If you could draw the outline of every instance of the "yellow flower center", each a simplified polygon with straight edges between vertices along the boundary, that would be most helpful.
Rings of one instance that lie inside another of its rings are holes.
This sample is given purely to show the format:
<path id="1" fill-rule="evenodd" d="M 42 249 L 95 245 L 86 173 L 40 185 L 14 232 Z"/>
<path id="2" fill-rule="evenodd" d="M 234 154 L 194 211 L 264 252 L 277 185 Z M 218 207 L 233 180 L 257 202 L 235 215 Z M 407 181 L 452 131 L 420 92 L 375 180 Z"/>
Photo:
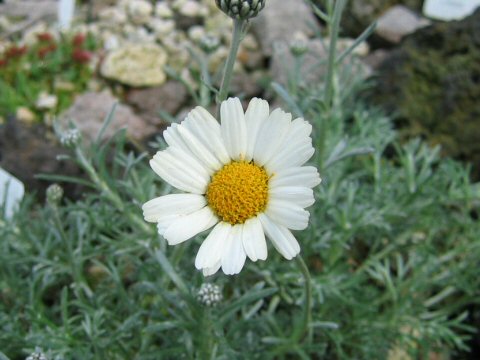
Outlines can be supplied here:
<path id="1" fill-rule="evenodd" d="M 239 224 L 243 223 L 250 218 L 265 210 L 268 198 L 268 175 L 264 169 L 252 163 L 244 162 L 232 162 L 224 167 L 214 174 L 207 189 L 206 196 L 209 205 L 213 210 L 222 220 L 231 224 Z"/>

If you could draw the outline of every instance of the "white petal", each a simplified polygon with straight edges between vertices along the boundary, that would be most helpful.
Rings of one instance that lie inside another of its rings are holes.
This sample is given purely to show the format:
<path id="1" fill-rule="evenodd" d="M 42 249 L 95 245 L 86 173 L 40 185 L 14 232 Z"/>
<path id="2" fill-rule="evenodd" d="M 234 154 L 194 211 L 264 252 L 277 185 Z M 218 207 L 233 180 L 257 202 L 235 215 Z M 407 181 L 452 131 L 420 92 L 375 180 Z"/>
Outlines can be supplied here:
<path id="1" fill-rule="evenodd" d="M 291 114 L 285 112 L 280 109 L 275 109 L 263 123 L 260 128 L 255 146 L 253 159 L 257 165 L 262 166 L 277 152 L 279 147 L 283 142 L 290 128 L 291 120 Z"/>
<path id="2" fill-rule="evenodd" d="M 230 162 L 231 160 L 226 149 L 221 133 L 221 129 L 220 125 L 214 117 L 206 110 L 202 107 L 198 106 L 188 114 L 186 119 L 183 123 L 188 129 L 194 133 L 197 137 L 211 152 L 221 163 L 226 164 Z"/>
<path id="3" fill-rule="evenodd" d="M 274 172 L 287 167 L 298 166 L 302 165 L 313 155 L 314 151 L 310 134 L 312 130 L 312 126 L 307 122 L 301 118 L 298 118 L 293 121 L 289 130 L 289 134 L 279 149 L 269 161 L 265 165 L 268 171 Z"/>
<path id="4" fill-rule="evenodd" d="M 159 234 L 163 236 L 167 228 L 182 216 L 180 215 L 171 215 L 160 219 L 157 223 L 157 229 Z"/>
<path id="5" fill-rule="evenodd" d="M 210 276 L 214 274 L 220 269 L 221 265 L 221 261 L 218 261 L 216 264 L 209 268 L 203 268 L 202 271 L 204 276 Z"/>
<path id="6" fill-rule="evenodd" d="M 295 167 L 300 166 L 306 163 L 313 155 L 315 151 L 311 143 L 305 143 L 300 147 L 292 150 L 290 153 L 282 151 L 282 157 L 277 157 L 275 162 L 273 161 L 265 165 L 268 174 L 273 174 L 281 170 L 291 167 Z"/>
<path id="7" fill-rule="evenodd" d="M 259 214 L 258 217 L 262 224 L 264 230 L 266 234 L 271 241 L 274 246 L 285 258 L 289 260 L 296 256 L 300 251 L 300 247 L 297 241 L 291 232 L 286 228 L 276 223 L 270 219 L 267 215 L 263 214 Z"/>
<path id="8" fill-rule="evenodd" d="M 201 245 L 196 257 L 195 265 L 198 270 L 213 267 L 221 261 L 221 257 L 227 240 L 230 234 L 232 227 L 229 223 L 223 222 L 219 222 L 213 229 Z"/>
<path id="9" fill-rule="evenodd" d="M 321 180 L 318 171 L 315 167 L 311 166 L 305 166 L 303 167 L 293 167 L 284 169 L 277 172 L 269 179 L 269 188 L 281 187 L 286 186 L 302 186 L 312 188 L 320 184 Z"/>
<path id="10" fill-rule="evenodd" d="M 170 245 L 176 245 L 191 238 L 201 232 L 213 226 L 219 221 L 210 208 L 207 206 L 202 209 L 187 215 L 181 216 L 170 225 L 163 234 L 164 237 Z"/>
<path id="11" fill-rule="evenodd" d="M 186 126 L 181 125 L 178 127 L 178 131 L 187 145 L 192 154 L 196 157 L 207 167 L 213 172 L 220 169 L 223 165 L 210 151 L 209 149 L 205 147 L 202 143 Z"/>
<path id="12" fill-rule="evenodd" d="M 178 129 L 180 125 L 175 123 L 168 127 L 163 133 L 163 137 L 167 144 L 172 147 L 179 148 L 186 152 L 190 152 L 189 148 L 188 147 L 180 135 L 178 131 Z"/>
<path id="13" fill-rule="evenodd" d="M 261 224 L 258 218 L 254 216 L 254 218 L 249 219 L 244 223 L 242 236 L 243 246 L 247 256 L 253 261 L 261 260 L 265 260 L 267 257 L 267 247 L 264 232 Z"/>
<path id="14" fill-rule="evenodd" d="M 188 192 L 199 194 L 205 193 L 206 188 L 209 182 L 210 178 L 209 172 L 192 157 L 179 148 L 170 147 L 165 150 L 157 152 L 157 153 L 150 162 L 152 169 L 164 180 L 178 189 Z"/>
<path id="15" fill-rule="evenodd" d="M 284 186 L 280 187 L 271 187 L 269 191 L 269 200 L 278 200 L 291 202 L 303 208 L 310 206 L 315 202 L 313 190 L 307 187 L 299 186 Z"/>
<path id="16" fill-rule="evenodd" d="M 269 116 L 269 105 L 267 101 L 257 98 L 253 98 L 250 102 L 246 112 L 245 117 L 247 129 L 247 148 L 245 157 L 245 161 L 250 162 L 253 158 L 255 146 L 260 128 L 262 124 Z"/>
<path id="17" fill-rule="evenodd" d="M 222 256 L 221 263 L 223 272 L 228 275 L 233 275 L 239 273 L 243 267 L 246 259 L 246 255 L 243 247 L 242 238 L 243 224 L 233 226 L 229 237 L 226 240 L 226 242 Z"/>
<path id="18" fill-rule="evenodd" d="M 158 197 L 147 202 L 142 206 L 143 214 L 146 222 L 157 222 L 161 219 L 173 215 L 181 215 L 190 213 L 202 209 L 206 204 L 206 200 L 204 196 L 196 194 L 171 194 L 159 197 Z"/>
<path id="19" fill-rule="evenodd" d="M 309 212 L 291 202 L 283 201 L 279 200 L 269 199 L 265 212 L 271 219 L 284 226 L 290 229 L 295 230 L 301 230 L 305 229 L 308 225 L 309 216 Z"/>
<path id="20" fill-rule="evenodd" d="M 223 139 L 230 157 L 235 160 L 243 160 L 245 157 L 247 145 L 247 136 L 245 118 L 240 100 L 237 98 L 230 98 L 222 103 L 220 111 L 221 113 L 221 130 Z"/>

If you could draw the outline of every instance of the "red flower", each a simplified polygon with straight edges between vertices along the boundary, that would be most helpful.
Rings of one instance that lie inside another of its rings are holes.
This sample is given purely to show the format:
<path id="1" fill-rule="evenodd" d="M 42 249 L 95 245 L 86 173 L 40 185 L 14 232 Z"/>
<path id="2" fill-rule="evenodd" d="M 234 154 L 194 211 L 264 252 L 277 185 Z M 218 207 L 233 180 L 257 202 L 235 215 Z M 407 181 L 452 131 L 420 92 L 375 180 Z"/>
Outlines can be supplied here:
<path id="1" fill-rule="evenodd" d="M 86 35 L 82 33 L 77 33 L 73 38 L 72 42 L 75 47 L 79 47 L 82 46 L 86 39 Z"/>
<path id="2" fill-rule="evenodd" d="M 8 60 L 6 59 L 0 59 L 0 68 L 6 66 L 8 64 Z"/>
<path id="3" fill-rule="evenodd" d="M 42 32 L 44 33 L 39 33 L 36 35 L 38 40 L 42 42 L 53 42 L 54 40 L 53 36 L 52 34 L 47 32 Z"/>
<path id="4" fill-rule="evenodd" d="M 45 46 L 39 49 L 38 50 L 37 55 L 42 59 L 46 57 L 46 55 L 56 50 L 57 46 L 56 44 L 52 43 L 52 44 Z"/>
<path id="5" fill-rule="evenodd" d="M 12 46 L 8 48 L 5 52 L 5 57 L 7 60 L 13 58 L 18 58 L 24 55 L 27 51 L 27 47 L 25 46 L 17 47 L 19 46 L 13 45 Z"/>
<path id="6" fill-rule="evenodd" d="M 80 49 L 75 49 L 72 54 L 72 59 L 76 62 L 82 64 L 87 64 L 91 61 L 92 57 L 92 53 L 88 51 Z"/>

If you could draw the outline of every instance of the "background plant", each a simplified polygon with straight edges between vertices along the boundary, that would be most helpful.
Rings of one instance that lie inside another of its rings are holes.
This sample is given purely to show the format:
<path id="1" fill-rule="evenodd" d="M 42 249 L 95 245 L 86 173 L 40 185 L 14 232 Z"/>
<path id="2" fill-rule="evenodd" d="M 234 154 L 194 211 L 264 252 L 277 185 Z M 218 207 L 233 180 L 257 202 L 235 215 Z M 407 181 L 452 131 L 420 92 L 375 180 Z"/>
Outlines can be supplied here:
<path id="1" fill-rule="evenodd" d="M 71 35 L 63 34 L 57 39 L 51 33 L 39 33 L 33 45 L 20 45 L 13 43 L 0 57 L 0 110 L 0 116 L 6 116 L 15 113 L 18 107 L 27 107 L 36 111 L 39 116 L 46 110 L 37 108 L 36 103 L 39 96 L 42 92 L 56 95 L 58 100 L 52 112 L 57 113 L 67 108 L 70 104 L 75 94 L 86 89 L 89 80 L 92 75 L 92 67 L 93 53 L 97 47 L 96 41 L 91 35 L 79 33 Z"/>

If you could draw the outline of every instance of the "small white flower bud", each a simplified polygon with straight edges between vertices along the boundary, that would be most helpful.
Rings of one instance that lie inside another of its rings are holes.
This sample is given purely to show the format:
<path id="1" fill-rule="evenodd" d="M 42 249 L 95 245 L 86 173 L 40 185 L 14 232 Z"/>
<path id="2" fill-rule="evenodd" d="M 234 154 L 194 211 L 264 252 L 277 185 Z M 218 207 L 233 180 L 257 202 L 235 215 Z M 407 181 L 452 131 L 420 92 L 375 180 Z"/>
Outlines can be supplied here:
<path id="1" fill-rule="evenodd" d="M 304 55 L 308 50 L 308 45 L 306 41 L 302 39 L 297 39 L 293 41 L 292 41 L 290 45 L 290 51 L 292 55 L 296 57 Z"/>
<path id="2" fill-rule="evenodd" d="M 48 358 L 46 354 L 42 352 L 42 349 L 38 347 L 36 347 L 35 351 L 28 356 L 25 360 L 48 360 Z"/>
<path id="3" fill-rule="evenodd" d="M 260 11 L 264 8 L 266 0 L 215 0 L 217 7 L 230 17 L 234 19 L 241 19 L 246 20 L 257 16 Z"/>
<path id="4" fill-rule="evenodd" d="M 217 50 L 220 45 L 220 41 L 218 37 L 210 35 L 205 35 L 200 38 L 199 43 L 200 48 L 208 54 L 212 53 L 216 50 Z"/>
<path id="5" fill-rule="evenodd" d="M 55 183 L 51 185 L 47 188 L 46 193 L 47 202 L 50 204 L 54 205 L 58 204 L 61 200 L 63 196 L 64 192 L 63 188 L 59 185 Z"/>
<path id="6" fill-rule="evenodd" d="M 80 140 L 81 136 L 79 130 L 75 129 L 71 129 L 66 131 L 61 135 L 60 140 L 61 144 L 67 148 L 71 148 L 78 144 Z"/>
<path id="7" fill-rule="evenodd" d="M 211 307 L 215 306 L 221 302 L 223 298 L 223 296 L 219 287 L 219 286 L 209 283 L 205 283 L 201 285 L 201 286 L 197 294 L 197 297 L 200 302 L 205 305 Z"/>

